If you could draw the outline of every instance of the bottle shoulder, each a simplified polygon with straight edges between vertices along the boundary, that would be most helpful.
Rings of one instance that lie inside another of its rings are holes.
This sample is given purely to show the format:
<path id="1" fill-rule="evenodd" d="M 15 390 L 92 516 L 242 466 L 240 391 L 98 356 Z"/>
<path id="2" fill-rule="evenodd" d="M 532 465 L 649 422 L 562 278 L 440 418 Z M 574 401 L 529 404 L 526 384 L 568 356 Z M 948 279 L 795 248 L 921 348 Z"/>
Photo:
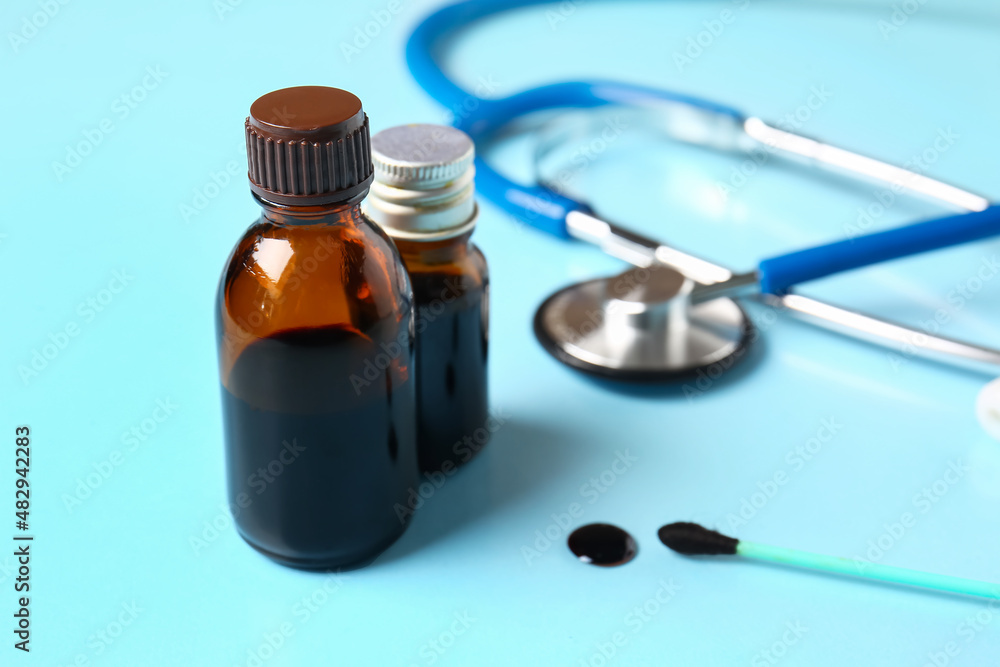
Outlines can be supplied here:
<path id="1" fill-rule="evenodd" d="M 395 243 L 398 247 L 407 269 L 411 275 L 420 274 L 464 275 L 477 280 L 484 280 L 488 274 L 488 263 L 482 251 L 466 239 L 431 241 L 421 241 L 396 239 Z"/>
<path id="2" fill-rule="evenodd" d="M 483 278 L 484 282 L 488 282 L 489 270 L 488 262 L 483 251 L 474 243 L 470 245 L 470 253 L 471 259 L 477 270 Z"/>
<path id="3" fill-rule="evenodd" d="M 285 253 L 298 254 L 315 252 L 318 248 L 333 251 L 342 250 L 347 247 L 364 248 L 371 252 L 398 259 L 398 253 L 391 239 L 380 229 L 365 219 L 356 220 L 349 224 L 320 223 L 295 225 L 276 224 L 262 217 L 248 227 L 237 242 L 234 252 L 230 255 L 230 263 L 246 259 L 246 252 L 269 252 L 265 249 L 268 245 L 274 248 L 285 247 Z"/>
<path id="4" fill-rule="evenodd" d="M 247 229 L 238 241 L 226 264 L 226 272 L 243 271 L 256 274 L 275 283 L 286 281 L 302 270 L 318 273 L 334 273 L 344 263 L 363 262 L 359 268 L 374 269 L 373 263 L 389 266 L 402 264 L 399 255 L 391 240 L 379 229 L 366 221 L 357 224 L 276 225 L 264 219 L 259 219 Z"/>
<path id="5" fill-rule="evenodd" d="M 220 285 L 219 297 L 221 308 L 235 318 L 257 312 L 264 335 L 287 328 L 344 324 L 359 329 L 382 317 L 401 318 L 411 306 L 412 292 L 404 267 L 390 239 L 367 221 L 353 221 L 349 224 L 276 224 L 262 217 L 248 228 L 236 245 L 225 267 Z"/>
<path id="6" fill-rule="evenodd" d="M 420 306 L 440 299 L 447 301 L 458 298 L 467 303 L 475 303 L 483 299 L 488 292 L 489 286 L 489 275 L 485 257 L 478 248 L 470 247 L 469 251 L 451 261 L 428 264 L 410 261 L 407 255 L 403 256 L 413 287 L 415 303 Z"/>

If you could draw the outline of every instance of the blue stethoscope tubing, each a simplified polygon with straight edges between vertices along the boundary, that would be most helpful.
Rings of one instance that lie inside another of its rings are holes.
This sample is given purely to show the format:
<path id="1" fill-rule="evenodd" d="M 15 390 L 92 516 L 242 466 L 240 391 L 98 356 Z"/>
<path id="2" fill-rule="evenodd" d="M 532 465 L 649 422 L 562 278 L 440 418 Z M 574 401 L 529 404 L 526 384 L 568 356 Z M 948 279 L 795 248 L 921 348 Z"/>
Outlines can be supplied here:
<path id="1" fill-rule="evenodd" d="M 607 105 L 636 105 L 667 102 L 678 103 L 743 122 L 748 118 L 737 109 L 708 100 L 663 90 L 616 81 L 575 81 L 545 85 L 498 99 L 480 98 L 450 80 L 433 57 L 444 37 L 476 20 L 510 9 L 548 3 L 553 0 L 466 0 L 443 7 L 425 18 L 413 31 L 406 46 L 406 61 L 415 80 L 434 98 L 448 108 L 475 108 L 457 118 L 455 123 L 477 143 L 516 118 L 539 111 L 560 108 L 591 108 Z M 761 261 L 757 269 L 762 293 L 781 294 L 798 284 L 860 267 L 993 236 L 1000 233 L 1000 206 L 992 205 L 984 210 L 945 217 L 786 254 Z M 572 212 L 590 212 L 586 204 L 539 185 L 518 184 L 491 167 L 482 157 L 476 157 L 477 190 L 491 202 L 530 225 L 561 238 L 571 239 L 566 218 Z"/>
<path id="2" fill-rule="evenodd" d="M 504 10 L 550 3 L 554 0 L 467 0 L 441 8 L 427 17 L 413 31 L 406 46 L 406 60 L 411 73 L 420 86 L 438 102 L 449 108 L 466 108 L 469 101 L 476 102 L 473 110 L 456 118 L 456 127 L 466 132 L 475 141 L 484 139 L 514 119 L 535 112 L 558 108 L 592 108 L 610 104 L 631 105 L 653 102 L 675 102 L 729 117 L 738 122 L 745 120 L 744 114 L 733 108 L 704 99 L 639 85 L 613 81 L 584 81 L 555 83 L 523 91 L 505 98 L 489 99 L 478 97 L 461 88 L 446 76 L 433 56 L 442 38 L 469 23 Z M 565 239 L 571 238 L 566 225 L 566 215 L 571 211 L 590 211 L 587 205 L 540 185 L 527 186 L 516 183 L 494 169 L 478 155 L 475 162 L 477 191 L 502 209 L 541 230 Z"/>

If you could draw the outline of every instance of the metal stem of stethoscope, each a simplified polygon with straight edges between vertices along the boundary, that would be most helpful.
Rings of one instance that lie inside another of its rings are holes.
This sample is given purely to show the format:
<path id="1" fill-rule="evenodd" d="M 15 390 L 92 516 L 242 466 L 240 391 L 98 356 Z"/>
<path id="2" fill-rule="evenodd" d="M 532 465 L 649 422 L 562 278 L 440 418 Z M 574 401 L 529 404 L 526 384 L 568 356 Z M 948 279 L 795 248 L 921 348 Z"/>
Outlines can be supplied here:
<path id="1" fill-rule="evenodd" d="M 720 296 L 749 298 L 773 308 L 777 308 L 814 325 L 855 339 L 897 350 L 902 355 L 927 359 L 995 376 L 1000 370 L 1000 350 L 964 342 L 918 330 L 804 296 L 789 294 L 781 296 L 760 293 L 755 273 L 737 276 L 737 283 L 718 289 L 695 290 L 690 298 L 699 302 Z M 816 166 L 857 177 L 861 176 L 969 211 L 982 211 L 990 205 L 986 198 L 909 170 L 773 127 L 758 118 L 750 117 L 742 122 L 745 137 L 773 151 L 807 160 Z M 730 270 L 633 232 L 586 212 L 572 211 L 567 216 L 567 226 L 571 236 L 598 246 L 605 252 L 637 266 L 647 266 L 654 262 L 672 267 L 702 286 L 720 285 L 735 279 Z M 743 150 L 752 150 L 754 146 L 742 145 Z M 742 143 L 738 138 L 733 141 L 734 147 Z"/>
<path id="2" fill-rule="evenodd" d="M 822 328 L 853 338 L 895 350 L 900 357 L 923 358 L 994 376 L 1000 372 L 1000 350 L 959 341 L 908 327 L 800 295 L 761 294 L 754 273 L 737 278 L 737 284 L 717 289 L 695 289 L 689 298 L 702 303 L 712 297 L 749 298 Z M 815 166 L 854 177 L 860 177 L 968 211 L 982 211 L 989 207 L 989 199 L 903 168 L 770 126 L 761 120 L 752 117 L 735 124 L 724 146 L 748 152 L 762 147 L 776 154 L 806 161 Z M 570 211 L 565 217 L 569 236 L 598 246 L 606 253 L 640 267 L 656 263 L 672 267 L 703 287 L 734 280 L 734 274 L 727 269 L 609 222 L 588 211 Z M 713 122 L 711 113 L 703 113 L 702 122 L 707 126 Z M 698 131 L 693 136 L 708 136 Z"/>
<path id="3" fill-rule="evenodd" d="M 746 136 L 763 146 L 790 156 L 801 158 L 816 166 L 829 170 L 847 174 L 855 178 L 864 177 L 892 187 L 908 190 L 912 193 L 970 211 L 982 211 L 990 205 L 989 199 L 907 169 L 771 126 L 758 118 L 751 117 L 744 120 L 742 129 Z"/>
<path id="4" fill-rule="evenodd" d="M 1000 351 L 921 331 L 800 295 L 788 294 L 781 296 L 759 293 L 756 274 L 744 274 L 740 284 L 714 296 L 747 297 L 771 307 L 781 309 L 798 318 L 825 329 L 859 340 L 898 350 L 899 354 L 940 362 L 994 376 L 1000 372 Z M 573 211 L 567 215 L 567 225 L 572 237 L 599 246 L 606 253 L 640 267 L 645 267 L 655 263 L 673 267 L 695 282 L 707 286 L 731 280 L 735 276 L 730 270 L 640 235 L 588 213 Z M 702 299 L 708 297 L 710 292 L 702 292 Z"/>
<path id="5" fill-rule="evenodd" d="M 711 297 L 748 298 L 788 313 L 811 324 L 849 337 L 895 350 L 900 357 L 922 358 L 994 376 L 1000 371 L 1000 350 L 964 342 L 918 330 L 804 296 L 789 294 L 781 296 L 760 293 L 756 274 L 747 274 L 737 279 L 737 284 L 718 289 L 695 289 L 689 298 L 703 303 Z M 856 177 L 860 176 L 934 200 L 971 211 L 982 211 L 990 205 L 986 198 L 912 171 L 772 127 L 757 118 L 748 118 L 742 124 L 745 138 L 753 139 L 752 145 L 734 137 L 731 147 L 749 151 L 762 145 L 774 152 L 806 160 L 816 166 Z M 727 269 L 611 223 L 589 212 L 570 211 L 565 219 L 570 236 L 596 245 L 609 254 L 640 267 L 647 266 L 654 262 L 674 268 L 698 284 L 707 287 L 735 279 L 733 273 Z"/>

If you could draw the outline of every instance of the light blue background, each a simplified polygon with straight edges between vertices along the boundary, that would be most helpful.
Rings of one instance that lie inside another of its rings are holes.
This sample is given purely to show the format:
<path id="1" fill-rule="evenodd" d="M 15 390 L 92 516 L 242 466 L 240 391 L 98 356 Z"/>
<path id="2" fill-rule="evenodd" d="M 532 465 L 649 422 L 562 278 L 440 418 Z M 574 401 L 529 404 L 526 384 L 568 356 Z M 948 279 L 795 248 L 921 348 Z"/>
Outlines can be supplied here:
<path id="1" fill-rule="evenodd" d="M 972 402 L 988 378 L 906 358 L 894 366 L 885 352 L 782 319 L 766 327 L 762 345 L 740 372 L 691 399 L 680 392 L 617 392 L 560 366 L 536 345 L 529 325 L 537 303 L 566 282 L 615 272 L 623 266 L 597 251 L 523 230 L 485 203 L 476 240 L 492 263 L 491 401 L 505 421 L 486 452 L 429 498 L 404 537 L 374 564 L 337 582 L 276 566 L 246 547 L 227 521 L 212 309 L 217 278 L 231 246 L 258 213 L 244 180 L 242 123 L 251 102 L 262 93 L 294 84 L 325 84 L 347 88 L 362 97 L 374 131 L 408 121 L 442 122 L 445 113 L 412 82 L 401 48 L 412 25 L 437 3 L 403 0 L 387 25 L 349 62 L 342 49 L 389 2 L 243 2 L 221 13 L 217 2 L 69 2 L 18 48 L 9 41 L 42 6 L 34 0 L 7 0 L 0 14 L 4 215 L 0 219 L 0 259 L 5 277 L 2 386 L 0 517 L 13 534 L 14 426 L 32 427 L 33 639 L 30 657 L 12 649 L 13 558 L 0 556 L 0 664 L 245 665 L 283 627 L 293 631 L 263 665 L 599 665 L 616 632 L 627 638 L 609 665 L 923 665 L 954 642 L 950 665 L 996 664 L 1000 651 L 1000 613 L 983 602 L 746 563 L 688 560 L 665 551 L 654 535 L 660 524 L 697 520 L 747 539 L 858 557 L 907 511 L 917 521 L 880 556 L 883 563 L 1000 582 L 1000 447 L 977 427 Z M 447 54 L 450 69 L 461 82 L 494 81 L 499 96 L 542 82 L 585 77 L 619 77 L 715 98 L 767 118 L 779 118 L 805 104 L 814 85 L 833 94 L 805 123 L 802 131 L 900 163 L 930 147 L 941 128 L 960 135 L 928 173 L 999 197 L 1000 14 L 994 1 L 926 2 L 895 32 L 879 29 L 894 13 L 890 2 L 751 2 L 693 63 L 678 69 L 673 56 L 733 2 L 572 3 L 509 13 L 465 33 Z M 676 145 L 652 145 L 634 128 L 574 180 L 601 210 L 623 223 L 742 270 L 769 254 L 842 237 L 877 189 L 813 176 L 772 162 L 722 204 L 716 194 L 740 160 Z M 947 297 L 1000 251 L 994 240 L 807 285 L 804 292 L 917 325 L 946 308 L 944 334 L 1000 345 L 1000 283 L 989 281 L 960 309 Z M 602 571 L 574 561 L 554 520 L 574 502 L 583 505 L 582 523 L 607 520 L 627 528 L 640 540 L 640 555 L 626 567 Z M 53 165 L 106 119 L 113 130 L 61 180 Z M 37 375 L 23 379 L 18 370 L 71 323 L 80 329 Z M 732 516 L 781 470 L 789 479 L 745 524 L 732 526 Z M 817 435 L 824 418 L 841 426 L 800 471 L 785 455 Z M 928 510 L 913 499 L 957 462 L 970 468 Z M 944 212 L 933 205 L 899 200 L 872 229 Z M 620 451 L 638 460 L 600 494 L 583 487 L 611 466 Z M 126 116 L 115 100 L 142 84 L 148 67 L 166 74 Z M 133 276 L 99 313 L 79 305 L 107 288 L 116 270 Z M 117 452 L 120 464 L 78 505 L 66 500 Z M 496 155 L 512 173 L 526 173 L 526 152 L 514 144 Z M 139 613 L 109 645 L 99 639 L 133 603 Z M 529 560 L 524 551 L 548 528 L 558 539 Z M 124 434 L 145 422 L 149 436 L 130 452 Z M 653 602 L 663 580 L 681 587 L 667 604 Z M 781 647 L 788 623 L 808 629 L 794 645 Z M 162 423 L 152 422 L 158 399 L 178 406 Z M 210 185 L 232 160 L 237 175 L 219 189 Z M 990 622 L 978 632 L 961 623 L 977 613 Z M 198 192 L 207 197 L 197 215 L 184 219 Z M 645 605 L 656 611 L 639 622 L 632 609 Z M 302 598 L 322 600 L 306 615 Z M 761 654 L 776 644 L 780 659 Z"/>

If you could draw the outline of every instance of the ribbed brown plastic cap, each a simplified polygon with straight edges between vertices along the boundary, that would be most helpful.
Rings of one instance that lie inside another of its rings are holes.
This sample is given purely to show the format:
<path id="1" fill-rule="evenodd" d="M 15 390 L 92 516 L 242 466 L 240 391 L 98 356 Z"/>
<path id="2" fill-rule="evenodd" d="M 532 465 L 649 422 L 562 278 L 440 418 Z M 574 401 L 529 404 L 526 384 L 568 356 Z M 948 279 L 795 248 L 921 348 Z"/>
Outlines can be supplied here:
<path id="1" fill-rule="evenodd" d="M 368 119 L 358 98 L 351 93 L 340 89 L 318 86 L 304 86 L 283 89 L 266 94 L 253 103 L 245 125 L 250 186 L 252 191 L 265 200 L 288 205 L 317 205 L 347 201 L 363 195 L 368 189 L 373 177 Z"/>

